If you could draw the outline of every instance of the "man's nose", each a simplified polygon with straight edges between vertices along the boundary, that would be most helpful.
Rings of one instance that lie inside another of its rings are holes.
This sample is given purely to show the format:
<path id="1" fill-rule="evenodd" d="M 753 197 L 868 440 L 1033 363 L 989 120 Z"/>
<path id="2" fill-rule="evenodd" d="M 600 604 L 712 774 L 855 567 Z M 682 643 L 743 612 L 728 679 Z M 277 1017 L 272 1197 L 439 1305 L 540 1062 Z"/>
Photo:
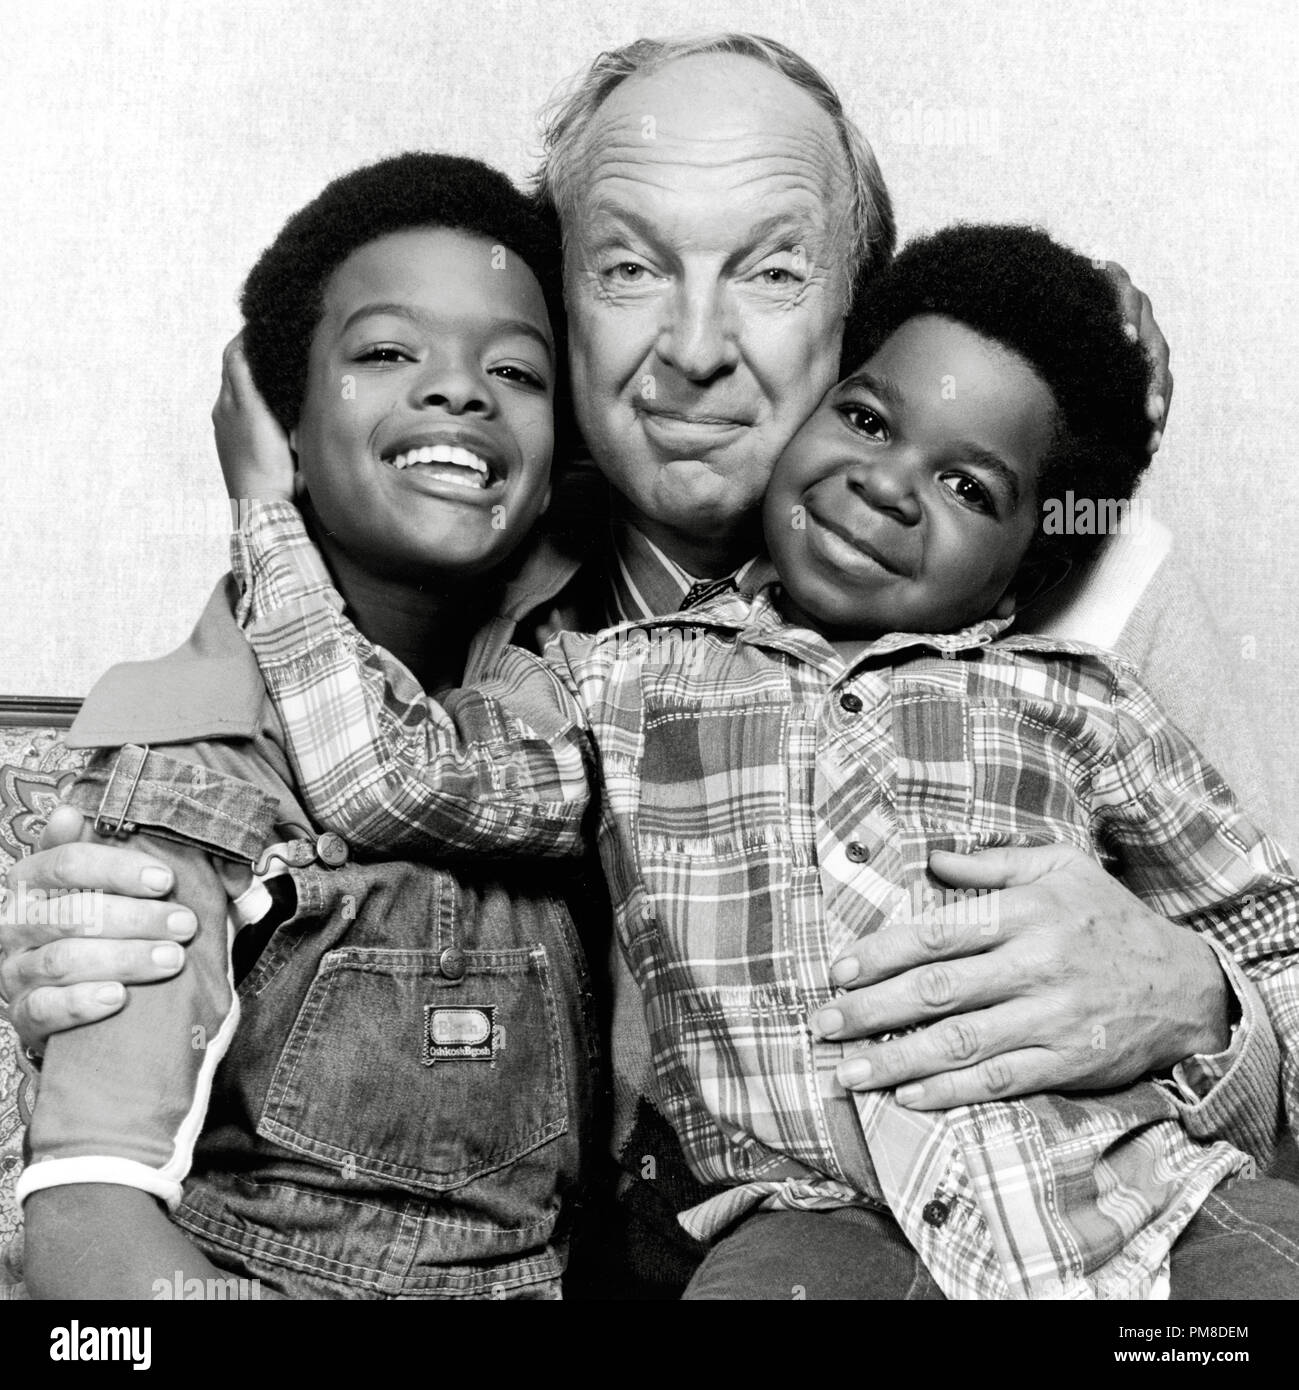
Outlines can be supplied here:
<path id="1" fill-rule="evenodd" d="M 694 283 L 687 279 L 680 282 L 666 304 L 666 314 L 654 346 L 660 359 L 690 381 L 703 384 L 720 374 L 733 369 L 739 358 L 731 312 L 719 287 L 714 284 Z"/>
<path id="2" fill-rule="evenodd" d="M 429 358 L 416 374 L 411 386 L 411 404 L 419 408 L 440 408 L 451 414 L 490 414 L 494 409 L 494 401 L 488 381 L 467 357 L 453 353 L 443 353 Z"/>
<path id="3" fill-rule="evenodd" d="M 912 525 L 921 518 L 921 508 L 916 489 L 917 470 L 915 461 L 907 457 L 904 451 L 881 451 L 878 457 L 854 463 L 844 474 L 845 484 L 849 492 L 876 510 L 891 516 L 901 524 Z"/>

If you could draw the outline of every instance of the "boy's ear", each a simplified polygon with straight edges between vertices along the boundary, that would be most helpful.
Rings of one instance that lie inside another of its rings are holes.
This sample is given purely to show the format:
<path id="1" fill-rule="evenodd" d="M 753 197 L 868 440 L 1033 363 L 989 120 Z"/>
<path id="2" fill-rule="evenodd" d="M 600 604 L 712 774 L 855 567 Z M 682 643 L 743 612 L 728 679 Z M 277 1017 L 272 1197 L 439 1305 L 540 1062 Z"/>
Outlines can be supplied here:
<path id="1" fill-rule="evenodd" d="M 293 490 L 295 503 L 305 494 L 305 485 L 298 461 L 297 430 L 296 426 L 288 431 L 288 445 L 293 456 L 294 470 Z"/>
<path id="2" fill-rule="evenodd" d="M 1071 572 L 1072 562 L 1065 556 L 1056 555 L 1042 558 L 1021 565 L 1010 587 L 995 610 L 997 616 L 1009 616 L 1028 607 L 1062 584 Z M 1011 606 L 1003 612 L 1002 606 L 1008 598 Z"/>

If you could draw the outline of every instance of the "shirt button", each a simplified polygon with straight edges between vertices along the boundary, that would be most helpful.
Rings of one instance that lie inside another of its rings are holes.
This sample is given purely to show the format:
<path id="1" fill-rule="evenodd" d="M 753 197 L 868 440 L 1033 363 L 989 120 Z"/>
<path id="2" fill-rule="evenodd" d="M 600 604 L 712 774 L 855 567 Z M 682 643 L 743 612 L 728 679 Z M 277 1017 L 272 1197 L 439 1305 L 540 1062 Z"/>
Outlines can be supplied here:
<path id="1" fill-rule="evenodd" d="M 851 691 L 847 691 L 840 696 L 840 705 L 843 710 L 851 714 L 859 713 L 863 707 L 863 701 L 858 695 Z"/>
<path id="2" fill-rule="evenodd" d="M 931 1200 L 922 1208 L 922 1219 L 933 1228 L 941 1228 L 945 1223 L 949 1214 L 949 1205 L 941 1200 Z"/>
<path id="3" fill-rule="evenodd" d="M 858 863 L 864 863 L 869 860 L 870 852 L 866 846 L 859 842 L 854 841 L 847 844 L 846 855 L 851 862 Z"/>
<path id="4" fill-rule="evenodd" d="M 457 948 L 448 948 L 441 953 L 439 960 L 439 967 L 443 976 L 454 981 L 463 977 L 466 971 L 466 964 L 465 953 Z"/>

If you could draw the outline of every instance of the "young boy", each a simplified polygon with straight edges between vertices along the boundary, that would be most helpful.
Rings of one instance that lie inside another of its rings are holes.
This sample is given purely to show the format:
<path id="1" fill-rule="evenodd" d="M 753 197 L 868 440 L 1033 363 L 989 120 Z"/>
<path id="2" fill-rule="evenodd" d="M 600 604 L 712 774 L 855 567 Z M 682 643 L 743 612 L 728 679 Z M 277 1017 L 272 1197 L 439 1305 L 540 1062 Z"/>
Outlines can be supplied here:
<path id="1" fill-rule="evenodd" d="M 19 1183 L 27 1214 L 28 1281 L 38 1296 L 186 1296 L 226 1270 L 290 1297 L 555 1297 L 593 1104 L 594 1032 L 586 968 L 571 909 L 592 897 L 577 866 L 536 862 L 524 872 L 483 863 L 357 861 L 340 838 L 322 833 L 300 795 L 278 723 L 236 621 L 237 595 L 227 579 L 219 585 L 189 644 L 170 658 L 112 670 L 90 695 L 70 742 L 111 750 L 133 741 L 190 745 L 97 754 L 73 797 L 105 830 L 136 828 L 204 847 L 221 860 L 239 935 L 233 972 L 224 938 L 202 939 L 175 982 L 134 989 L 122 1016 L 51 1041 L 30 1136 L 31 1161 Z M 563 362 L 557 235 L 504 176 L 471 159 L 411 153 L 344 175 L 291 219 L 251 272 L 243 293 L 244 342 L 257 384 L 293 443 L 302 511 L 358 628 L 402 660 L 433 691 L 486 672 L 524 614 L 565 585 L 577 564 L 531 531 L 548 498 L 555 399 Z M 240 389 L 242 361 L 229 354 L 227 389 Z M 153 1201 L 163 1199 L 194 1251 Z"/>
<path id="2" fill-rule="evenodd" d="M 582 841 L 599 788 L 599 849 L 614 903 L 620 964 L 639 984 L 659 1094 L 697 1177 L 722 1189 L 681 1218 L 691 1232 L 714 1240 L 750 1213 L 890 1212 L 946 1297 L 1164 1297 L 1172 1245 L 1212 1192 L 1252 1169 L 1251 1157 L 1223 1142 L 1196 1142 L 1181 1125 L 1180 1075 L 1092 1095 L 1043 1094 L 931 1113 L 910 1110 L 890 1093 L 848 1094 L 835 1076 L 845 1054 L 812 1023 L 837 992 L 830 966 L 851 943 L 906 911 L 937 905 L 930 854 L 1066 841 L 1095 856 L 1156 910 L 1199 931 L 1230 973 L 1233 948 L 1281 1019 L 1294 1016 L 1299 887 L 1277 849 L 1245 819 L 1224 787 L 1116 657 L 1076 645 L 1006 635 L 1016 607 L 1096 537 L 1047 534 L 1037 519 L 1052 496 L 1126 500 L 1144 466 L 1145 358 L 1124 336 L 1109 287 L 1085 260 L 1025 228 L 951 228 L 905 252 L 857 321 L 861 366 L 828 395 L 779 459 L 765 505 L 766 535 L 779 580 L 751 600 L 725 593 L 684 614 L 552 643 L 545 661 L 510 650 L 492 682 L 434 703 L 414 675 L 351 628 L 290 506 L 253 503 L 234 544 L 244 626 L 288 735 L 303 792 L 319 822 L 381 853 L 571 853 Z M 1294 1105 L 1295 1040 L 1286 1038 L 1285 1078 Z"/>

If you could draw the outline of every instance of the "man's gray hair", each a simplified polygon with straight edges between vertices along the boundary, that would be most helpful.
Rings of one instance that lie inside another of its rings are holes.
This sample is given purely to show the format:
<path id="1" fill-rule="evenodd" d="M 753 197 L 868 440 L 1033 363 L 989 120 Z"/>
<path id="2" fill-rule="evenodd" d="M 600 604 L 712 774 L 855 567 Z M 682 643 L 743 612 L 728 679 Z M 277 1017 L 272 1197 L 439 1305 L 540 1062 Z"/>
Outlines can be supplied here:
<path id="1" fill-rule="evenodd" d="M 601 55 L 550 102 L 542 115 L 543 157 L 534 185 L 537 198 L 556 212 L 563 227 L 571 226 L 579 196 L 582 141 L 597 111 L 614 88 L 633 74 L 648 74 L 677 59 L 715 53 L 750 57 L 783 74 L 813 99 L 832 119 L 844 151 L 851 191 L 848 219 L 850 285 L 854 296 L 889 265 L 897 239 L 892 205 L 875 154 L 855 124 L 846 115 L 838 94 L 818 70 L 785 45 L 761 36 L 734 31 L 656 39 L 643 38 Z"/>

